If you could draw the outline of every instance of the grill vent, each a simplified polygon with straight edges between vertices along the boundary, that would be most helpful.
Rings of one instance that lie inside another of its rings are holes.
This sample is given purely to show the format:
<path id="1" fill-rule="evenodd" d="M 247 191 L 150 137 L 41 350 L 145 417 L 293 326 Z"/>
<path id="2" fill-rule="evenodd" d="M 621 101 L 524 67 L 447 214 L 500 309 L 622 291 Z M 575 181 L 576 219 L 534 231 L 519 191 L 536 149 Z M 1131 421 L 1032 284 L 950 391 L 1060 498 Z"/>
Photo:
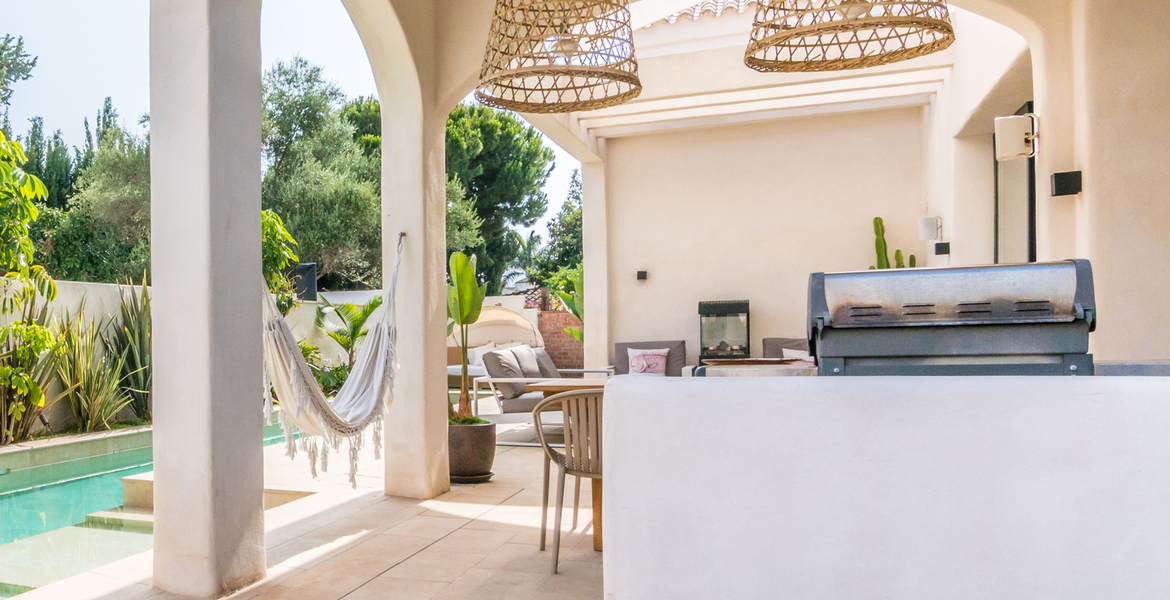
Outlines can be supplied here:
<path id="1" fill-rule="evenodd" d="M 883 316 L 881 305 L 858 305 L 850 307 L 851 317 L 879 317 Z"/>
<path id="2" fill-rule="evenodd" d="M 1052 313 L 1052 308 L 1049 300 L 1023 300 L 1014 302 L 1014 312 L 1021 313 L 1044 314 L 1048 314 Z"/>
<path id="3" fill-rule="evenodd" d="M 907 316 L 924 315 L 932 315 L 936 314 L 935 308 L 935 304 L 931 303 L 910 303 L 903 305 L 903 315 Z"/>

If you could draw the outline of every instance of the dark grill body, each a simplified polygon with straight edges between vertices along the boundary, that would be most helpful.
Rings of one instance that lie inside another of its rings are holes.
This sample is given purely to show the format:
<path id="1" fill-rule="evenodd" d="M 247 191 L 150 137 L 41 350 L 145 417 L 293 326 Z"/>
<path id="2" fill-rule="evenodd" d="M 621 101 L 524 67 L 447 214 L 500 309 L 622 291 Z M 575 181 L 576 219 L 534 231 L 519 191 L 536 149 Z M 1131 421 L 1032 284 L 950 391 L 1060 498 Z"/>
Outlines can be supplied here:
<path id="1" fill-rule="evenodd" d="M 808 338 L 821 375 L 1093 375 L 1093 360 L 1088 351 L 1088 334 L 1096 328 L 1096 314 L 1091 266 L 1085 259 L 1060 262 L 969 267 L 876 270 L 839 273 L 814 273 L 809 277 Z"/>

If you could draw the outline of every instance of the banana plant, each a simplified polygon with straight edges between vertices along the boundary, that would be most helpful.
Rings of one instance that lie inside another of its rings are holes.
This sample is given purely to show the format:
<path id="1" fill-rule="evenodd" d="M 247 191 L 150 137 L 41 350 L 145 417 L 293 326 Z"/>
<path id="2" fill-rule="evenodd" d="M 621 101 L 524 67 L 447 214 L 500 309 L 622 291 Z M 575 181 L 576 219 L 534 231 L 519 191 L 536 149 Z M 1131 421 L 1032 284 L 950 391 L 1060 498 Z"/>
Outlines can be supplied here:
<path id="1" fill-rule="evenodd" d="M 479 284 L 476 274 L 476 258 L 473 254 L 470 258 L 461 252 L 453 252 L 449 262 L 449 279 L 447 299 L 447 307 L 449 322 L 449 330 L 457 327 L 459 331 L 459 342 L 461 349 L 462 372 L 458 411 L 450 417 L 454 420 L 460 421 L 472 418 L 471 401 L 469 392 L 468 353 L 467 343 L 469 326 L 478 321 L 487 289 L 487 284 Z"/>
<path id="2" fill-rule="evenodd" d="M 557 291 L 558 295 L 564 304 L 574 316 L 583 323 L 584 321 L 584 300 L 582 276 L 582 272 L 577 272 L 570 279 L 573 289 L 573 293 L 567 293 L 563 291 Z M 578 342 L 583 342 L 583 328 L 570 327 L 563 329 L 575 338 Z"/>

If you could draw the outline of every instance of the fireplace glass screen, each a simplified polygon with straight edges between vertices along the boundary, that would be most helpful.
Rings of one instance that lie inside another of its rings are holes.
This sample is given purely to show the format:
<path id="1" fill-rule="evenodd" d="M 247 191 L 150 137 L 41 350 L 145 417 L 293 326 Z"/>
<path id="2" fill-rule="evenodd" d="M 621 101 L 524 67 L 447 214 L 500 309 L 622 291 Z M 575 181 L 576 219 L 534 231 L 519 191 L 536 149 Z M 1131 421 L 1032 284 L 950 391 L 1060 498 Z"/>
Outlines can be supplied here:
<path id="1" fill-rule="evenodd" d="M 716 358 L 745 358 L 750 357 L 749 343 L 750 339 L 749 314 L 748 300 L 740 301 L 699 302 L 701 359 Z"/>

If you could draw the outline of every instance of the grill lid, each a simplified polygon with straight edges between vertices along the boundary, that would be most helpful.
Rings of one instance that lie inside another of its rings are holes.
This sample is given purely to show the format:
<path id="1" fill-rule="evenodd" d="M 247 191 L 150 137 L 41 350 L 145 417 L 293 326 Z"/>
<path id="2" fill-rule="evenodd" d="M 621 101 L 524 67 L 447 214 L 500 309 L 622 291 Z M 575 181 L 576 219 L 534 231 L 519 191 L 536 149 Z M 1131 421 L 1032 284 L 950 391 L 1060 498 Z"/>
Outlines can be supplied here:
<path id="1" fill-rule="evenodd" d="M 1092 279 L 1087 261 L 1067 261 L 1055 263 L 949 268 L 878 270 L 840 273 L 814 274 L 814 283 L 810 290 L 810 309 L 818 303 L 813 288 L 823 283 L 823 305 L 819 307 L 821 327 L 847 328 L 1071 322 L 1081 318 L 1093 321 Z"/>

